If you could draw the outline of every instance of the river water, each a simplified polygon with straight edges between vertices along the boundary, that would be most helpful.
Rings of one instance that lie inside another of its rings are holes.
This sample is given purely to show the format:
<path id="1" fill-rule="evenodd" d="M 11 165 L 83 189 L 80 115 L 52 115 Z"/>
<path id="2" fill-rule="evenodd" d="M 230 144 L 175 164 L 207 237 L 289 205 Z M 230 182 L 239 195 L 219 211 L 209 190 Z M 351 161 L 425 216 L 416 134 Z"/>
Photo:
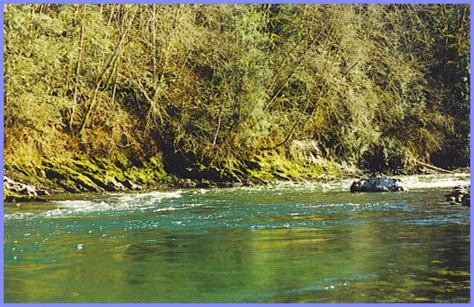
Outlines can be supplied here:
<path id="1" fill-rule="evenodd" d="M 203 189 L 143 193 L 66 195 L 42 204 L 5 204 L 5 302 L 468 302 L 470 290 L 470 213 L 469 208 L 444 202 L 443 194 L 456 184 L 469 184 L 469 175 L 450 176 L 415 176 L 402 179 L 412 189 L 408 192 L 352 194 L 348 192 L 350 181 L 327 184 L 287 185 L 255 188 Z"/>

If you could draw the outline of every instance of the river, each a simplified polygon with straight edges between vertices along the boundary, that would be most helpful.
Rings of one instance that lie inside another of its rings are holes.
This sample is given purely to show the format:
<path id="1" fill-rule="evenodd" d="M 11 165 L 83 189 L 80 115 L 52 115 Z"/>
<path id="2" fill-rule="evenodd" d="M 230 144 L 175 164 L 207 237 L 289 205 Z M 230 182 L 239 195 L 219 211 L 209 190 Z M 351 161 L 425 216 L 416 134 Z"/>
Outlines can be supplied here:
<path id="1" fill-rule="evenodd" d="M 120 194 L 116 193 L 61 195 L 46 203 L 5 204 L 5 302 L 468 302 L 470 291 L 470 208 L 444 202 L 443 195 L 455 184 L 469 184 L 469 175 L 405 176 L 403 181 L 411 188 L 409 192 L 350 194 L 348 190 L 351 181 L 333 183 L 220 189 L 202 189 Z"/>

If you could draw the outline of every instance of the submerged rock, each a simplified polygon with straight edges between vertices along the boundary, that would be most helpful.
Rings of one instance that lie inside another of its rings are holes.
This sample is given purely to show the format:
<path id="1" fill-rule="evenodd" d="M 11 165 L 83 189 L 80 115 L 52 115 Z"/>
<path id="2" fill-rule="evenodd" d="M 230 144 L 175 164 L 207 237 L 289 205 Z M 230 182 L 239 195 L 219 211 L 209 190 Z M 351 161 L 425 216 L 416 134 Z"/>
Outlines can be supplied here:
<path id="1" fill-rule="evenodd" d="M 350 189 L 351 193 L 362 192 L 377 192 L 400 191 L 407 191 L 407 188 L 401 185 L 400 180 L 388 177 L 389 176 L 381 175 L 383 176 L 372 177 L 367 179 L 363 179 L 353 182 Z"/>
<path id="2" fill-rule="evenodd" d="M 445 195 L 447 201 L 452 203 L 453 204 L 460 203 L 465 206 L 470 206 L 470 186 L 462 186 L 458 185 L 453 188 L 451 192 Z"/>

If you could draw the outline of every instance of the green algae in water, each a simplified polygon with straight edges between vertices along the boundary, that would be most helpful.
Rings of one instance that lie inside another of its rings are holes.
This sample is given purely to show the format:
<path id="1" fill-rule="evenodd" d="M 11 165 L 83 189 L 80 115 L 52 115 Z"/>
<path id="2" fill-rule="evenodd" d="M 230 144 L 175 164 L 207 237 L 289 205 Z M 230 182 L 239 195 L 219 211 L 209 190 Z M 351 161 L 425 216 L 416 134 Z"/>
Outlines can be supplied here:
<path id="1" fill-rule="evenodd" d="M 32 206 L 8 204 L 5 209 L 5 302 L 355 302 L 468 302 L 470 290 L 469 259 L 469 208 L 443 203 L 442 196 L 447 189 L 420 189 L 406 193 L 350 194 L 341 186 L 301 186 L 221 189 L 119 194 L 85 194 L 73 200 L 61 200 Z"/>

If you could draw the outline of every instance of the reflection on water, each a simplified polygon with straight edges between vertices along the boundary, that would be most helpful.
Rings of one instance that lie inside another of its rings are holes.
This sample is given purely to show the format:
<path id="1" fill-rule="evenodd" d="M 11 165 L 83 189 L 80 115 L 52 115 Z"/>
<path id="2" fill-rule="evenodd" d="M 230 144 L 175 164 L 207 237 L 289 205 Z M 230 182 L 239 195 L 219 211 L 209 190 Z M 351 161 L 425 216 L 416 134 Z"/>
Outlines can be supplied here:
<path id="1" fill-rule="evenodd" d="M 446 188 L 421 189 L 406 193 L 362 194 L 353 195 L 335 187 L 289 187 L 279 188 L 200 190 L 186 190 L 178 192 L 116 195 L 83 195 L 75 201 L 59 201 L 41 205 L 7 205 L 5 209 L 5 298 L 7 302 L 468 302 L 470 289 L 469 274 L 469 208 L 442 203 L 442 197 Z"/>

